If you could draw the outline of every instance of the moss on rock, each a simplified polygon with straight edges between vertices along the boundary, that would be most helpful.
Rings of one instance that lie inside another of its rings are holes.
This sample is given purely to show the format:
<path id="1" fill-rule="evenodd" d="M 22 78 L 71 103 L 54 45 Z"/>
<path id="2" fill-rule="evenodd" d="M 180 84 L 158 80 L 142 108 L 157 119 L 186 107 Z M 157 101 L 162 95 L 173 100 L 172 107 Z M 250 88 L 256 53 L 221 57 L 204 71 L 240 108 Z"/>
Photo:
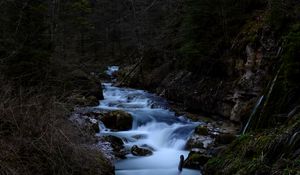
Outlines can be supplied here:
<path id="1" fill-rule="evenodd" d="M 118 111 L 114 111 L 106 113 L 101 119 L 105 126 L 111 129 L 119 131 L 123 131 L 128 130 L 132 128 L 132 124 L 133 120 L 132 116 L 130 114 L 120 110 L 116 110 Z"/>
<path id="2" fill-rule="evenodd" d="M 211 157 L 211 156 L 204 154 L 192 151 L 191 151 L 188 156 L 184 163 L 184 167 L 194 169 L 200 169 L 202 165 L 203 166 Z"/>
<path id="3" fill-rule="evenodd" d="M 251 175 L 254 174 L 285 174 L 288 172 L 295 174 L 299 173 L 300 167 L 297 163 L 299 160 L 300 154 L 298 154 L 299 150 L 299 143 L 295 137 L 299 131 L 300 121 L 300 115 L 297 115 L 298 121 L 291 125 L 287 124 L 280 127 L 266 130 L 256 133 L 253 132 L 246 135 L 242 135 L 232 142 L 226 150 L 221 154 L 209 160 L 205 167 L 205 174 L 211 174 L 209 175 L 220 174 L 224 175 L 239 174 Z"/>

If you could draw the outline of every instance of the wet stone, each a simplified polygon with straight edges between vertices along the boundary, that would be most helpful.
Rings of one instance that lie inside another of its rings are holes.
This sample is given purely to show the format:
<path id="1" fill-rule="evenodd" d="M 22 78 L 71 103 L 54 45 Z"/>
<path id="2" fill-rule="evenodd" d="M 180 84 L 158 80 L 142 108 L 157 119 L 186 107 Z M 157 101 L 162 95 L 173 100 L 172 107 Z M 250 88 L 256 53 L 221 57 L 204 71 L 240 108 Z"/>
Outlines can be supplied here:
<path id="1" fill-rule="evenodd" d="M 153 154 L 152 151 L 145 148 L 137 147 L 139 146 L 135 145 L 131 148 L 131 153 L 135 156 L 149 156 Z"/>

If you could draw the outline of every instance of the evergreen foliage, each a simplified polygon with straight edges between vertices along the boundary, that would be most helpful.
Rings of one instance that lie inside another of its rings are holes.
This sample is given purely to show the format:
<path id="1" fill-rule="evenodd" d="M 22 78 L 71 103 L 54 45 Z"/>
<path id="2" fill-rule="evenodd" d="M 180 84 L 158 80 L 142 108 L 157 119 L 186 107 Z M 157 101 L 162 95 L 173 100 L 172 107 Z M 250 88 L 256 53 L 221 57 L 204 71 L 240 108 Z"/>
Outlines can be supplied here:
<path id="1" fill-rule="evenodd" d="M 225 74 L 218 68 L 222 68 L 222 60 L 217 59 L 225 55 L 232 43 L 232 41 L 239 31 L 242 25 L 244 25 L 247 19 L 252 16 L 252 13 L 256 10 L 264 8 L 266 2 L 257 0 L 253 1 L 245 0 L 240 1 L 232 0 L 187 0 L 185 6 L 185 16 L 183 20 L 182 30 L 183 34 L 181 52 L 185 56 L 183 62 L 185 62 L 188 69 L 194 72 L 199 68 L 198 66 L 204 65 L 207 67 L 216 67 L 219 72 L 218 77 Z M 216 75 L 213 70 L 210 74 Z"/>
<path id="2" fill-rule="evenodd" d="M 47 7 L 45 1 L 32 1 L 22 2 L 6 1 L 1 10 L 7 15 L 5 21 L 1 21 L 2 31 L 0 46 L 2 55 L 1 56 L 2 68 L 3 72 L 8 78 L 12 78 L 24 85 L 35 84 L 39 81 L 43 80 L 47 74 L 49 70 L 50 59 L 52 47 L 48 32 L 48 27 L 46 23 L 47 13 Z"/>

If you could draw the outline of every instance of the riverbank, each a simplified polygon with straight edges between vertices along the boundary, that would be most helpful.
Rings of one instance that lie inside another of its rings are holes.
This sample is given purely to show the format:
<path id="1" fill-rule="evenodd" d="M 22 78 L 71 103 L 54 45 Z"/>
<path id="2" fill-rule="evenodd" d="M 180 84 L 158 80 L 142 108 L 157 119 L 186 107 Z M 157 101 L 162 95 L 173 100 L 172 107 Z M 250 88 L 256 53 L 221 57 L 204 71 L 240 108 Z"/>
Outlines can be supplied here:
<path id="1" fill-rule="evenodd" d="M 67 72 L 61 77 L 56 77 L 55 82 L 42 82 L 35 86 L 25 87 L 0 77 L 0 174 L 51 174 L 64 175 L 73 174 L 92 175 L 96 174 L 103 175 L 110 175 L 114 174 L 114 168 L 112 163 L 106 155 L 97 147 L 94 136 L 87 131 L 78 127 L 68 120 L 75 106 L 84 106 L 97 104 L 102 94 L 101 86 L 97 86 L 97 81 L 92 77 L 80 70 Z M 61 81 L 65 83 L 56 83 Z"/>

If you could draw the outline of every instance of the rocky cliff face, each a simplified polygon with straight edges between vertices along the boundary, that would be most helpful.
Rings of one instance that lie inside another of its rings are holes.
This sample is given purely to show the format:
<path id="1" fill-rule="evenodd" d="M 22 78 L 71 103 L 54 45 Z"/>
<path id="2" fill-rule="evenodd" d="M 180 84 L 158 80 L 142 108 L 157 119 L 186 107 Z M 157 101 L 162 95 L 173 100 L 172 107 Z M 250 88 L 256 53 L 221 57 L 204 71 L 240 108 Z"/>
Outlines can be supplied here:
<path id="1" fill-rule="evenodd" d="M 300 42 L 299 1 L 288 1 L 293 3 L 289 10 L 290 16 L 286 16 L 285 26 L 281 24 L 281 28 L 273 24 L 268 24 L 264 17 L 268 12 L 260 15 L 256 18 L 247 22 L 232 42 L 232 46 L 221 58 L 221 66 L 197 65 L 206 71 L 217 72 L 222 70 L 223 76 L 210 74 L 200 74 L 176 67 L 178 63 L 177 59 L 170 60 L 154 69 L 145 70 L 146 64 L 141 64 L 133 69 L 129 69 L 119 76 L 127 79 L 121 78 L 123 83 L 130 86 L 137 86 L 154 91 L 182 105 L 186 110 L 214 115 L 219 115 L 236 122 L 247 122 L 247 130 L 218 152 L 204 165 L 204 174 L 229 174 L 264 174 L 268 175 L 283 174 L 300 174 L 300 150 L 299 109 L 300 99 L 299 68 Z M 196 162 L 204 158 L 194 156 Z"/>
<path id="2" fill-rule="evenodd" d="M 200 76 L 186 70 L 176 68 L 176 60 L 172 60 L 154 69 L 146 71 L 141 68 L 146 65 L 130 66 L 124 69 L 120 79 L 123 84 L 130 86 L 138 86 L 155 92 L 169 99 L 178 103 L 182 103 L 186 110 L 194 112 L 204 113 L 221 116 L 236 122 L 241 122 L 249 115 L 255 103 L 270 80 L 271 75 L 274 73 L 274 66 L 276 62 L 276 55 L 280 53 L 280 48 L 270 28 L 263 26 L 261 20 L 255 20 L 250 23 L 255 25 L 255 27 L 249 27 L 251 24 L 246 24 L 242 30 L 237 36 L 237 40 L 233 42 L 232 48 L 228 52 L 222 59 L 222 65 L 226 72 L 223 77 Z M 216 68 L 206 68 L 209 71 Z"/>

